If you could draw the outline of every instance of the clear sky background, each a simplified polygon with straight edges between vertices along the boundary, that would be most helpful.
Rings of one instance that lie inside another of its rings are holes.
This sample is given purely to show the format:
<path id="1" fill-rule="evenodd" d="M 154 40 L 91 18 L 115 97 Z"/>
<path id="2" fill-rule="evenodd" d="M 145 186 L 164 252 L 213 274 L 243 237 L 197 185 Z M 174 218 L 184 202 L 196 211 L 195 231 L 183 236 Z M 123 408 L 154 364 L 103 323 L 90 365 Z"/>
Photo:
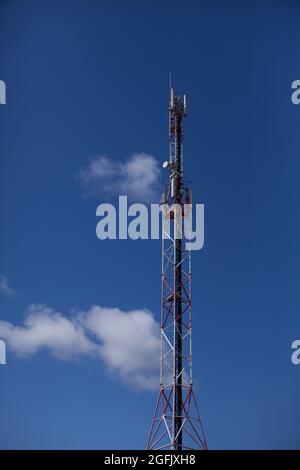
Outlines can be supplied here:
<path id="1" fill-rule="evenodd" d="M 300 337 L 300 305 L 299 142 L 300 108 L 291 103 L 291 82 L 300 78 L 300 6 L 298 1 L 96 1 L 0 0 L 0 78 L 7 83 L 7 104 L 0 107 L 0 254 L 0 319 L 21 327 L 31 304 L 44 304 L 69 319 L 76 310 L 86 311 L 93 305 L 127 311 L 148 309 L 160 321 L 160 241 L 99 241 L 95 235 L 97 205 L 115 198 L 107 193 L 86 196 L 76 174 L 98 155 L 105 155 L 121 169 L 133 153 L 147 153 L 160 163 L 168 157 L 168 73 L 172 70 L 176 91 L 188 93 L 189 107 L 185 135 L 185 172 L 192 181 L 194 202 L 205 203 L 205 248 L 193 254 L 194 360 L 195 389 L 210 449 L 300 448 L 300 368 L 291 364 L 291 342 Z M 44 348 L 24 359 L 8 349 L 7 366 L 0 366 L 0 448 L 132 449 L 145 447 L 158 390 L 143 390 L 125 381 L 101 359 L 86 355 L 62 360 L 51 355 L 51 348 Z M 121 331 L 117 319 L 112 319 L 114 330 Z"/>

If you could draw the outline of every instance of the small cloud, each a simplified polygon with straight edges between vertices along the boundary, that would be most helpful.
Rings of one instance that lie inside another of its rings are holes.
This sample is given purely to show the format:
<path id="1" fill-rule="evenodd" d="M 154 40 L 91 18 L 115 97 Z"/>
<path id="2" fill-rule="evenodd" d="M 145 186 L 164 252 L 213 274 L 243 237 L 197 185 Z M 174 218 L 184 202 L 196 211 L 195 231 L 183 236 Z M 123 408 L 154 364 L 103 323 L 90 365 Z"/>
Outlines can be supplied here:
<path id="1" fill-rule="evenodd" d="M 14 298 L 16 294 L 14 290 L 10 287 L 8 280 L 4 275 L 0 276 L 0 291 L 12 298 Z"/>
<path id="2" fill-rule="evenodd" d="M 92 195 L 103 194 L 111 196 L 120 195 L 126 195 L 133 200 L 140 202 L 154 202 L 158 200 L 160 171 L 158 161 L 152 156 L 145 153 L 135 153 L 128 158 L 125 162 L 115 162 L 105 155 L 98 156 L 91 159 L 87 166 L 81 168 L 75 176 L 81 183 L 86 193 Z"/>
<path id="3" fill-rule="evenodd" d="M 78 357 L 95 358 L 101 360 L 110 374 L 119 379 L 124 383 L 136 386 L 140 389 L 154 389 L 158 384 L 159 354 L 160 348 L 159 325 L 148 310 L 137 310 L 125 312 L 117 308 L 106 308 L 95 305 L 86 311 L 81 311 L 69 318 L 46 306 L 33 304 L 28 308 L 23 325 L 18 326 L 8 322 L 0 321 L 0 336 L 6 343 L 8 348 L 19 357 L 26 357 L 31 356 L 43 350 L 48 350 L 51 355 L 61 360 L 70 360 Z"/>
<path id="4" fill-rule="evenodd" d="M 101 357 L 109 371 L 121 378 L 123 382 L 135 385 L 142 389 L 153 389 L 158 385 L 159 367 L 160 337 L 160 328 L 150 312 L 146 310 L 137 310 L 125 312 L 117 308 L 105 308 L 97 306 L 93 306 L 89 311 L 78 315 L 83 326 L 98 339 L 101 345 L 100 350 Z"/>
<path id="5" fill-rule="evenodd" d="M 69 359 L 75 356 L 86 354 L 91 354 L 95 352 L 95 347 L 85 335 L 81 328 L 77 323 L 75 319 L 70 319 L 66 318 L 59 313 L 44 305 L 39 305 L 33 304 L 27 310 L 24 324 L 20 326 L 16 326 L 9 322 L 0 321 L 0 337 L 5 340 L 12 352 L 21 357 L 30 356 L 46 348 L 54 356 L 60 359 Z"/>

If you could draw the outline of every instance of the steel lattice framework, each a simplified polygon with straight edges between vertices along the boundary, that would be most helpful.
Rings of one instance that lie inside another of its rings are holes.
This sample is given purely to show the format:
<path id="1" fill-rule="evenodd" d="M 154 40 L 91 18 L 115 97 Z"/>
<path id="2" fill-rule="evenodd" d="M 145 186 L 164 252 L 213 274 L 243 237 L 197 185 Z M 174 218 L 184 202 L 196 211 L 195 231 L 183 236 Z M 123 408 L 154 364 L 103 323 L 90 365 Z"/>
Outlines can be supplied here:
<path id="1" fill-rule="evenodd" d="M 192 368 L 192 334 L 191 255 L 185 246 L 184 227 L 186 204 L 191 204 L 191 191 L 184 186 L 183 171 L 183 120 L 187 110 L 186 101 L 186 96 L 175 95 L 172 87 L 170 87 L 169 122 L 169 161 L 164 163 L 164 167 L 169 169 L 169 181 L 165 188 L 162 201 L 163 211 L 162 264 L 161 336 L 160 390 L 147 445 L 147 449 L 170 449 L 174 450 L 207 449 L 207 445 L 193 389 Z"/>

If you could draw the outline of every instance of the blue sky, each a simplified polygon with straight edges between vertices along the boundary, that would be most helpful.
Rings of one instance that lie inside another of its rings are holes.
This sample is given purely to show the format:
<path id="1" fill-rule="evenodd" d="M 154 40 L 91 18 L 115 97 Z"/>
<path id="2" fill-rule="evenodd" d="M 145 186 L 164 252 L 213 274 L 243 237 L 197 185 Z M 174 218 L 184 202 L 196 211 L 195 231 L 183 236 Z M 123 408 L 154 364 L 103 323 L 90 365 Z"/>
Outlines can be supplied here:
<path id="1" fill-rule="evenodd" d="M 0 320 L 21 326 L 31 304 L 44 305 L 69 319 L 78 311 L 89 312 L 92 305 L 128 312 L 150 310 L 158 322 L 160 315 L 160 241 L 100 241 L 95 236 L 97 205 L 115 198 L 106 193 L 86 196 L 76 175 L 94 156 L 103 155 L 123 166 L 134 153 L 146 153 L 162 163 L 168 156 L 168 75 L 171 70 L 177 91 L 188 93 L 189 105 L 185 137 L 185 172 L 192 181 L 194 202 L 205 203 L 205 248 L 193 255 L 194 384 L 210 449 L 251 448 L 299 448 L 299 401 L 300 369 L 290 363 L 292 341 L 300 336 L 299 296 L 300 236 L 299 211 L 299 142 L 300 107 L 291 104 L 291 82 L 300 78 L 299 47 L 299 6 L 297 1 L 183 1 L 25 1 L 0 1 L 0 78 L 7 83 L 7 104 L 0 107 L 0 275 L 5 276 L 16 295 L 0 291 Z M 158 392 L 142 390 L 135 384 L 126 384 L 118 372 L 109 369 L 110 362 L 86 354 L 74 359 L 53 357 L 46 348 L 24 359 L 8 349 L 7 366 L 0 366 L 0 448 L 58 448 L 144 448 Z M 120 331 L 117 318 L 113 326 Z"/>

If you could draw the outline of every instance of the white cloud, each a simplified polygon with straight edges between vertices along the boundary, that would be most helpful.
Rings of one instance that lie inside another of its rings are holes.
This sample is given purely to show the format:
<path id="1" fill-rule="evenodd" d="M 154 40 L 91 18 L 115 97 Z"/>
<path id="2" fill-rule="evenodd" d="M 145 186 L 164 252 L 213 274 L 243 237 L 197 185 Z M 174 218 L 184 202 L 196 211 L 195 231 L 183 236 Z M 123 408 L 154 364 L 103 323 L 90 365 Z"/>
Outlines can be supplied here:
<path id="1" fill-rule="evenodd" d="M 33 304 L 28 308 L 25 320 L 23 326 L 15 326 L 8 322 L 0 321 L 0 337 L 5 340 L 9 348 L 15 353 L 20 356 L 29 356 L 34 354 L 43 349 L 47 349 L 55 356 L 61 359 L 67 359 L 77 355 L 86 354 L 95 354 L 96 350 L 95 346 L 85 335 L 80 325 L 79 326 L 75 318 L 67 318 L 44 305 L 39 305 Z"/>
<path id="2" fill-rule="evenodd" d="M 104 194 L 112 196 L 117 195 L 126 195 L 130 198 L 138 202 L 156 202 L 158 198 L 158 188 L 160 172 L 159 166 L 157 160 L 152 156 L 145 153 L 135 153 L 128 158 L 125 162 L 116 162 L 104 155 L 96 157 L 90 160 L 89 164 L 79 170 L 76 176 L 81 182 L 86 192 L 90 194 Z"/>
<path id="3" fill-rule="evenodd" d="M 151 389 L 158 385 L 158 372 L 160 343 L 159 338 L 159 325 L 154 319 L 151 313 L 146 310 L 137 310 L 125 312 L 117 308 L 105 308 L 98 306 L 93 306 L 87 311 L 81 311 L 70 317 L 65 316 L 44 305 L 31 305 L 28 309 L 24 324 L 20 326 L 16 326 L 9 322 L 0 321 L 0 338 L 5 341 L 9 349 L 17 355 L 23 357 L 29 356 L 45 349 L 57 358 L 66 360 L 76 357 L 92 357 L 101 359 L 109 372 L 114 376 L 120 378 L 123 382 L 134 385 L 141 389 Z"/>
<path id="4" fill-rule="evenodd" d="M 160 346 L 159 333 L 159 326 L 149 311 L 143 310 L 136 310 L 126 313 L 116 308 L 105 308 L 94 306 L 88 312 L 80 314 L 80 319 L 85 328 L 94 334 L 101 343 L 100 353 L 102 358 L 110 371 L 117 374 L 123 381 L 136 384 L 139 388 L 150 389 L 158 385 L 158 371 Z"/>
<path id="5" fill-rule="evenodd" d="M 8 296 L 12 298 L 15 297 L 15 292 L 10 286 L 8 280 L 4 275 L 0 276 L 0 291 L 1 291 Z"/>

